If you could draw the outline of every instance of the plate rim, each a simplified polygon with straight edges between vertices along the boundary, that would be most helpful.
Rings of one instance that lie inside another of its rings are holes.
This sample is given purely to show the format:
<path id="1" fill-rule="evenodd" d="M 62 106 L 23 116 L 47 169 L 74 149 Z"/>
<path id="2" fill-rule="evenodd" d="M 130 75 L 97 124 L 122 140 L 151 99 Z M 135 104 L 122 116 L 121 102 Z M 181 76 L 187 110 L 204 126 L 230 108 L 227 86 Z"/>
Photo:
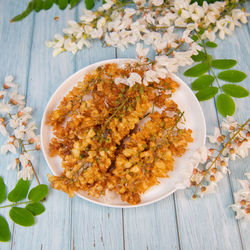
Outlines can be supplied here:
<path id="1" fill-rule="evenodd" d="M 83 71 L 87 70 L 88 68 L 97 67 L 103 64 L 119 62 L 120 63 L 132 62 L 136 62 L 137 60 L 133 58 L 117 58 L 113 59 L 109 59 L 90 64 L 82 68 L 76 72 L 72 74 L 58 86 L 54 92 L 51 96 L 44 110 L 41 122 L 40 130 L 41 144 L 41 149 L 47 165 L 53 174 L 56 175 L 56 174 L 52 168 L 49 163 L 47 154 L 45 152 L 45 147 L 43 139 L 44 137 L 43 133 L 43 129 L 46 124 L 46 114 L 49 107 L 51 103 L 54 98 L 65 84 Z M 164 199 L 172 194 L 178 190 L 186 189 L 184 188 L 174 188 L 171 192 L 167 192 L 167 193 L 151 201 L 148 201 L 144 203 L 133 205 L 130 204 L 116 205 L 100 202 L 101 201 L 92 200 L 82 195 L 77 192 L 75 194 L 79 197 L 89 202 L 106 207 L 119 208 L 133 208 L 145 206 L 155 203 Z M 168 74 L 174 77 L 176 81 L 182 84 L 193 97 L 201 113 L 202 117 L 202 125 L 204 129 L 204 133 L 205 135 L 203 139 L 203 144 L 205 144 L 206 138 L 206 126 L 205 117 L 201 106 L 199 102 L 194 94 L 186 83 L 179 77 L 173 73 Z M 77 82 L 72 85 L 72 87 L 77 86 Z"/>

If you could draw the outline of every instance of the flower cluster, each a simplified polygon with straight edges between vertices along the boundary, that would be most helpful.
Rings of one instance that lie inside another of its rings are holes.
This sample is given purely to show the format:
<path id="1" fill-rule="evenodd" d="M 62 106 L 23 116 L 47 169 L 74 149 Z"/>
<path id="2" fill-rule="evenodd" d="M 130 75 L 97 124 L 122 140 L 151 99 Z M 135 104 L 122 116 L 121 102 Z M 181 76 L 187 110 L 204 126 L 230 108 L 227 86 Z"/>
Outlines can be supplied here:
<path id="1" fill-rule="evenodd" d="M 25 179 L 31 179 L 33 175 L 34 171 L 33 166 L 31 162 L 32 158 L 29 151 L 35 151 L 40 149 L 40 137 L 36 134 L 35 130 L 37 130 L 36 124 L 31 120 L 32 116 L 32 108 L 25 105 L 25 96 L 18 94 L 18 88 L 17 84 L 12 81 L 14 80 L 13 76 L 7 76 L 3 85 L 3 89 L 0 93 L 0 132 L 2 136 L 7 137 L 6 141 L 1 147 L 1 154 L 6 154 L 9 152 L 17 155 L 9 165 L 7 168 L 13 170 L 17 168 L 18 172 L 18 179 L 22 178 Z"/>
<path id="2" fill-rule="evenodd" d="M 236 203 L 231 206 L 232 208 L 236 213 L 236 219 L 244 219 L 250 221 L 250 182 L 248 181 L 249 180 L 250 180 L 250 173 L 246 173 L 248 180 L 244 180 L 239 180 L 240 183 L 242 187 L 242 189 L 235 193 L 234 194 L 234 198 L 235 202 Z"/>
<path id="3" fill-rule="evenodd" d="M 68 23 L 70 27 L 63 29 L 64 35 L 56 34 L 54 40 L 45 42 L 47 46 L 54 48 L 53 56 L 55 56 L 64 51 L 69 51 L 74 54 L 85 46 L 90 47 L 90 41 L 94 39 L 100 39 L 108 46 L 116 47 L 123 50 L 131 44 L 135 44 L 141 41 L 150 46 L 159 54 L 168 56 L 174 51 L 174 56 L 179 62 L 181 66 L 190 64 L 191 58 L 199 46 L 191 38 L 194 33 L 204 30 L 202 35 L 202 39 L 208 39 L 214 42 L 217 32 L 222 40 L 226 35 L 230 35 L 235 27 L 247 22 L 248 13 L 243 10 L 235 8 L 243 1 L 232 1 L 216 2 L 209 5 L 205 0 L 201 7 L 196 2 L 191 5 L 190 0 L 172 0 L 168 1 L 158 0 L 152 0 L 148 2 L 144 0 L 134 0 L 134 2 L 124 2 L 117 0 L 108 0 L 105 4 L 96 11 L 84 10 L 84 14 L 80 18 L 79 22 L 71 20 Z M 131 5 L 131 7 L 124 8 L 125 5 Z M 184 59 L 182 63 L 180 58 Z M 175 51 L 180 48 L 178 52 Z"/>
<path id="4" fill-rule="evenodd" d="M 244 158 L 248 156 L 250 145 L 250 118 L 242 125 L 235 121 L 233 117 L 228 117 L 222 121 L 221 125 L 221 129 L 224 133 L 221 132 L 219 128 L 215 128 L 214 135 L 208 137 L 210 142 L 216 146 L 208 149 L 208 148 L 204 146 L 195 153 L 192 160 L 195 165 L 199 163 L 198 167 L 193 169 L 193 173 L 191 177 L 191 186 L 194 186 L 196 188 L 196 192 L 193 197 L 194 199 L 198 196 L 202 197 L 206 193 L 210 193 L 215 191 L 217 187 L 217 183 L 222 179 L 225 174 L 229 172 L 228 165 L 229 159 L 234 160 L 237 158 Z"/>

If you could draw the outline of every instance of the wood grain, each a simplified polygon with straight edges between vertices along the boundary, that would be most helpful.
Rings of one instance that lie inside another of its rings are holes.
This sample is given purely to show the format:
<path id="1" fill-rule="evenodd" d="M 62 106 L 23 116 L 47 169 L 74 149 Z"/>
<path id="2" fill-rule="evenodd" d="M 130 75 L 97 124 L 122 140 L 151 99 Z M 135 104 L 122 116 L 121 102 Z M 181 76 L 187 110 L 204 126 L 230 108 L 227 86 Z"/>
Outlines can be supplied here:
<path id="1" fill-rule="evenodd" d="M 24 228 L 14 224 L 9 220 L 10 228 L 12 232 L 12 241 L 8 243 L 0 243 L 0 250 L 11 249 L 79 250 L 86 249 L 128 250 L 197 249 L 217 249 L 221 250 L 236 249 L 250 249 L 249 226 L 234 218 L 234 213 L 229 207 L 233 202 L 233 193 L 240 188 L 237 179 L 244 179 L 244 172 L 249 172 L 249 158 L 230 163 L 231 175 L 220 182 L 219 191 L 215 194 L 194 201 L 190 199 L 192 194 L 190 190 L 180 191 L 157 203 L 143 207 L 128 209 L 116 209 L 99 206 L 83 200 L 78 197 L 70 200 L 65 193 L 51 190 L 45 205 L 47 211 L 37 218 L 35 226 L 28 228 Z M 26 2 L 10 0 L 8 1 L 0 0 L 0 81 L 3 82 L 5 75 L 12 74 L 16 76 L 16 80 L 20 85 L 20 93 L 27 93 L 27 103 L 34 108 L 34 119 L 40 124 L 44 108 L 54 91 L 68 76 L 87 65 L 98 61 L 120 57 L 135 57 L 135 51 L 133 45 L 123 52 L 112 48 L 103 48 L 100 42 L 93 42 L 91 49 L 84 49 L 75 56 L 66 53 L 53 58 L 51 50 L 45 47 L 44 43 L 46 39 L 51 39 L 55 33 L 61 33 L 62 28 L 67 26 L 67 20 L 78 18 L 84 5 L 83 3 L 73 10 L 68 9 L 62 12 L 55 7 L 48 11 L 31 15 L 21 22 L 13 24 L 8 23 L 11 18 L 26 8 Z M 231 37 L 227 37 L 224 41 L 218 41 L 219 47 L 212 52 L 215 58 L 232 58 L 238 61 L 236 68 L 249 74 L 250 58 L 249 35 L 250 25 L 249 23 L 240 29 L 238 28 Z M 206 117 L 207 130 L 210 135 L 222 117 L 217 116 L 214 101 L 202 102 L 202 107 Z M 16 172 L 7 171 L 6 167 L 12 158 L 11 154 L 0 158 L 0 175 L 3 176 L 10 190 L 16 182 Z M 42 182 L 48 184 L 47 175 L 50 171 L 41 153 L 37 153 L 34 164 Z M 241 123 L 249 117 L 250 98 L 237 100 L 237 110 L 235 116 Z M 184 68 L 177 74 L 190 85 L 193 79 L 183 77 Z M 242 84 L 250 91 L 249 76 Z M 1 214 L 8 218 L 8 210 L 0 210 Z M 250 12 L 250 1 L 245 6 Z M 0 144 L 5 140 L 0 136 Z M 59 17 L 58 21 L 53 20 L 55 16 Z M 34 179 L 32 185 L 36 184 Z"/>

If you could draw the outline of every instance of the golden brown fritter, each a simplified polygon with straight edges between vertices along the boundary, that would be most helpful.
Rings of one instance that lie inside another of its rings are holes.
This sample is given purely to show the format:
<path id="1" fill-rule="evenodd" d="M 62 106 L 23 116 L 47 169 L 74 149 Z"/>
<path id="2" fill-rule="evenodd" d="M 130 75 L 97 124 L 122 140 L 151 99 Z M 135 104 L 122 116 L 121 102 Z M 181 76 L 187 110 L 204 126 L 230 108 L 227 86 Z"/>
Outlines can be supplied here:
<path id="1" fill-rule="evenodd" d="M 123 84 L 115 85 L 115 78 L 126 78 L 133 72 L 138 73 L 143 78 L 143 68 L 132 65 L 126 65 L 126 67 L 119 68 L 117 64 L 107 64 L 87 74 L 84 78 L 83 82 L 79 82 L 77 86 L 65 96 L 58 107 L 48 117 L 48 124 L 53 127 L 54 135 L 49 146 L 51 156 L 60 156 L 62 160 L 62 167 L 64 171 L 61 176 L 49 176 L 52 187 L 64 191 L 72 197 L 76 191 L 82 190 L 87 191 L 89 195 L 96 197 L 104 196 L 106 190 L 112 190 L 120 194 L 122 200 L 132 204 L 140 203 L 140 195 L 154 185 L 159 183 L 158 179 L 168 177 L 168 172 L 174 169 L 174 157 L 180 157 L 185 153 L 188 143 L 192 141 L 191 130 L 178 128 L 178 124 L 181 120 L 183 113 L 178 109 L 178 105 L 170 98 L 172 93 L 178 88 L 178 84 L 169 78 L 161 79 L 160 83 L 151 83 L 147 86 L 137 83 L 131 87 Z M 148 121 L 142 126 L 138 126 L 139 122 L 146 117 Z M 163 109 L 161 113 L 154 111 L 155 107 Z"/>

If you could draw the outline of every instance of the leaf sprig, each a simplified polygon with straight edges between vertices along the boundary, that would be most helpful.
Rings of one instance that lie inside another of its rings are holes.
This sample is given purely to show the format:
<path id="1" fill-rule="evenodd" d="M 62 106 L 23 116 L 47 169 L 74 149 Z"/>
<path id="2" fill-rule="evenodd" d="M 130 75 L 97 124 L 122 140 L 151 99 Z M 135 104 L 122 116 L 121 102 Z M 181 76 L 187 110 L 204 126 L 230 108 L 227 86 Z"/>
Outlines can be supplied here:
<path id="1" fill-rule="evenodd" d="M 216 106 L 220 114 L 224 116 L 232 116 L 235 111 L 235 103 L 232 97 L 237 98 L 243 98 L 249 96 L 249 91 L 243 87 L 239 85 L 233 84 L 241 82 L 245 79 L 247 75 L 243 72 L 238 70 L 230 69 L 237 64 L 237 61 L 232 59 L 215 59 L 207 52 L 207 48 L 213 48 L 217 47 L 217 44 L 213 42 L 201 40 L 200 37 L 205 30 L 202 30 L 192 37 L 196 42 L 199 38 L 201 41 L 200 45 L 202 46 L 204 51 L 199 51 L 198 55 L 192 56 L 192 58 L 195 62 L 199 62 L 199 63 L 185 71 L 183 75 L 190 77 L 198 77 L 191 85 L 192 90 L 197 91 L 196 96 L 199 101 L 203 101 L 208 100 L 214 97 L 219 93 L 216 100 Z M 214 69 L 223 70 L 216 76 Z M 230 83 L 221 85 L 220 80 L 225 81 Z M 217 86 L 213 86 L 214 80 L 217 84 Z M 207 74 L 204 74 L 210 71 L 211 75 Z"/>
<path id="2" fill-rule="evenodd" d="M 19 180 L 13 190 L 6 194 L 6 187 L 4 183 L 3 179 L 0 175 L 0 203 L 6 200 L 6 196 L 11 203 L 11 204 L 0 206 L 0 208 L 6 208 L 11 207 L 9 214 L 10 219 L 15 223 L 26 227 L 31 226 L 35 224 L 35 216 L 42 214 L 45 210 L 45 208 L 41 202 L 43 202 L 48 193 L 48 186 L 44 184 L 40 184 L 33 188 L 29 192 L 30 185 L 30 181 L 21 179 Z M 5 242 L 9 241 L 11 235 L 8 223 L 4 217 L 0 215 L 0 241 Z M 28 196 L 28 200 L 22 201 Z M 27 205 L 24 207 L 18 207 L 21 205 Z"/>
<path id="3" fill-rule="evenodd" d="M 26 17 L 34 10 L 35 12 L 39 12 L 42 10 L 47 10 L 49 9 L 55 4 L 62 10 L 66 9 L 69 4 L 71 9 L 72 8 L 76 6 L 80 1 L 81 0 L 31 0 L 28 5 L 25 11 L 24 11 L 20 14 L 14 17 L 11 21 L 12 22 L 20 21 Z M 93 0 L 85 0 L 85 3 L 94 2 Z M 90 4 L 86 4 L 86 8 L 87 8 L 91 6 Z M 93 6 L 91 7 L 92 9 L 93 7 Z"/>

